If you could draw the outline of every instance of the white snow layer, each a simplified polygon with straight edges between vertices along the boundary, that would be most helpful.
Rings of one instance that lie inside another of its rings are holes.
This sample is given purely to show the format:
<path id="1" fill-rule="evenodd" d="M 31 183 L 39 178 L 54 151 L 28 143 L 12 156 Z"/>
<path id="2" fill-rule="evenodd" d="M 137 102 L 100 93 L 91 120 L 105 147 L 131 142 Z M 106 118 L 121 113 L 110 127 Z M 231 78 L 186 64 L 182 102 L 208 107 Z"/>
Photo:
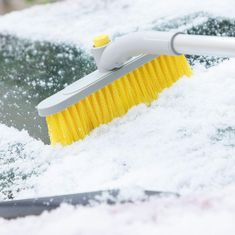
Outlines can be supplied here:
<path id="1" fill-rule="evenodd" d="M 149 107 L 140 105 L 131 109 L 127 115 L 97 129 L 84 140 L 64 148 L 59 146 L 53 148 L 31 138 L 25 133 L 0 124 L 0 150 L 15 143 L 21 143 L 23 147 L 22 154 L 31 157 L 32 161 L 22 158 L 17 161 L 23 172 L 41 165 L 40 174 L 27 181 L 26 190 L 19 192 L 17 198 L 52 195 L 121 187 L 138 187 L 155 190 L 175 191 L 183 194 L 179 199 L 171 198 L 153 199 L 149 202 L 111 206 L 103 205 L 91 208 L 64 206 L 50 213 L 45 213 L 39 217 L 31 217 L 9 221 L 0 219 L 0 235 L 21 234 L 64 234 L 68 235 L 79 234 L 148 234 L 235 234 L 235 199 L 235 75 L 234 70 L 235 60 L 232 59 L 207 70 L 197 68 L 192 78 L 183 78 L 170 89 L 164 91 L 156 102 Z M 147 28 L 150 21 L 164 16 L 168 17 L 198 11 L 209 11 L 214 14 L 231 16 L 235 5 L 234 1 L 225 0 L 221 1 L 150 0 L 140 1 L 123 0 L 117 1 L 68 1 L 63 3 L 34 8 L 21 12 L 10 14 L 0 18 L 0 30 L 14 33 L 26 37 L 50 40 L 62 40 L 84 43 L 90 41 L 91 35 L 104 31 L 112 34 L 139 26 Z"/>
<path id="2" fill-rule="evenodd" d="M 27 134 L 1 125 L 1 147 L 9 142 L 21 142 L 26 145 L 24 151 L 28 154 L 37 155 L 34 161 L 25 163 L 25 169 L 34 167 L 35 161 L 48 162 L 49 166 L 47 170 L 37 177 L 32 178 L 35 188 L 19 193 L 18 198 L 27 197 L 53 195 L 63 193 L 71 193 L 116 187 L 141 187 L 150 189 L 176 191 L 182 194 L 182 198 L 153 199 L 149 202 L 125 205 L 108 206 L 104 205 L 91 208 L 73 208 L 69 206 L 63 206 L 54 212 L 46 213 L 39 217 L 31 217 L 14 221 L 8 221 L 0 220 L 0 235 L 13 234 L 16 230 L 18 234 L 43 234 L 128 234 L 132 233 L 139 234 L 195 234 L 234 234 L 235 197 L 235 107 L 235 76 L 234 71 L 235 60 L 231 60 L 205 71 L 195 71 L 195 75 L 191 78 L 183 78 L 175 84 L 173 88 L 165 91 L 161 94 L 158 100 L 149 107 L 141 105 L 132 109 L 125 117 L 114 120 L 111 124 L 98 128 L 86 139 L 66 148 L 58 147 L 54 149 L 28 137 Z"/>
<path id="3" fill-rule="evenodd" d="M 25 38 L 65 42 L 70 42 L 87 47 L 91 46 L 93 36 L 102 33 L 106 33 L 112 36 L 118 33 L 123 33 L 138 30 L 148 30 L 156 20 L 160 22 L 167 19 L 172 19 L 179 16 L 186 15 L 197 12 L 208 12 L 217 16 L 234 17 L 234 0 L 225 0 L 221 1 L 217 0 L 166 0 L 84 0 L 68 0 L 64 2 L 55 4 L 49 4 L 46 6 L 39 6 L 26 10 L 9 14 L 1 18 L 0 29 L 1 32 L 10 33 Z"/>

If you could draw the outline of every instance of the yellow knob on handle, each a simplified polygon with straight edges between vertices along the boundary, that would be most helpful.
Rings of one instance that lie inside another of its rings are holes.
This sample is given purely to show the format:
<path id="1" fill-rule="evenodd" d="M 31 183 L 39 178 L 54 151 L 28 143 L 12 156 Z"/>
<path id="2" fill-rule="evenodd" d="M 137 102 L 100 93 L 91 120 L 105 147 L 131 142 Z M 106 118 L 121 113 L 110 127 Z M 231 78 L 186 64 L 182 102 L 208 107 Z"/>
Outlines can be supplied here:
<path id="1" fill-rule="evenodd" d="M 102 35 L 99 35 L 93 38 L 94 47 L 101 47 L 109 43 L 110 41 L 110 40 L 109 36 L 105 34 L 100 34 Z"/>

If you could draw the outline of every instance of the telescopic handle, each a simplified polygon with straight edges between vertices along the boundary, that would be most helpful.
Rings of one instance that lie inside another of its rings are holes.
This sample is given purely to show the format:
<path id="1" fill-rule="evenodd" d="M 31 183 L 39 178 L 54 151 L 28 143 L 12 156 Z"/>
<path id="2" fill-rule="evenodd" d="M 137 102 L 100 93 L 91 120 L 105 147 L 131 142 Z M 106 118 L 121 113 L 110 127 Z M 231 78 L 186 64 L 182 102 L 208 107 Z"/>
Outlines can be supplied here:
<path id="1" fill-rule="evenodd" d="M 103 47 L 97 48 L 93 48 L 92 51 L 99 70 L 102 71 L 109 71 L 115 68 L 119 68 L 130 58 L 141 54 L 154 55 L 175 55 L 179 54 L 198 55 L 207 55 L 214 56 L 231 57 L 235 57 L 235 37 L 206 36 L 192 35 L 182 34 L 184 33 L 166 32 L 151 31 L 149 32 L 137 32 L 127 35 L 121 37 Z"/>
<path id="2" fill-rule="evenodd" d="M 214 56 L 231 57 L 235 57 L 235 38 L 233 37 L 208 36 L 191 35 L 183 34 L 177 34 L 174 39 L 173 42 L 173 46 L 176 52 L 180 54 L 197 55 L 207 55 Z"/>

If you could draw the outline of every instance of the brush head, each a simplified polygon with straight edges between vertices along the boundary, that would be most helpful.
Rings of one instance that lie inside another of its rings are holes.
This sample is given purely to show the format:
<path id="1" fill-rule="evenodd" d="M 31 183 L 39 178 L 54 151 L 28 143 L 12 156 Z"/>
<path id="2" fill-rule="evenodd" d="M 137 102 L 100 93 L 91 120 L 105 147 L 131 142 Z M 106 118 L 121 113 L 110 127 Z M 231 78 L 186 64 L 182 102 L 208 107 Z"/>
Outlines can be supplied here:
<path id="1" fill-rule="evenodd" d="M 96 91 L 102 88 L 112 82 L 120 78 L 139 67 L 154 59 L 157 55 L 141 55 L 131 59 L 127 62 L 119 69 L 108 72 L 101 72 L 97 70 L 91 73 L 68 86 L 64 89 L 42 101 L 37 107 L 39 115 L 45 117 L 62 111 L 68 107 L 76 103 Z"/>
<path id="2" fill-rule="evenodd" d="M 111 72 L 103 73 L 97 71 L 81 79 L 55 95 L 44 101 L 40 104 L 39 109 L 43 115 L 47 115 L 46 120 L 52 145 L 58 144 L 67 145 L 84 138 L 95 128 L 103 124 L 107 124 L 115 118 L 123 116 L 132 107 L 141 103 L 149 104 L 156 99 L 159 93 L 164 89 L 169 87 L 181 77 L 185 75 L 190 77 L 191 71 L 186 59 L 184 56 L 159 56 L 153 59 L 148 56 L 142 56 L 131 60 L 119 69 Z"/>

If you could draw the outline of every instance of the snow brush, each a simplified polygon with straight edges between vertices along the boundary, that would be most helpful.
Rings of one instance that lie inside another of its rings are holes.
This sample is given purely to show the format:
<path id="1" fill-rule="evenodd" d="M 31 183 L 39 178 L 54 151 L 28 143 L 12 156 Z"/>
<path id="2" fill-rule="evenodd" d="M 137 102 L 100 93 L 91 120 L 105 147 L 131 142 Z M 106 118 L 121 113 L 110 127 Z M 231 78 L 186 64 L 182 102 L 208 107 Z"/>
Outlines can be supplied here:
<path id="1" fill-rule="evenodd" d="M 117 38 L 112 43 L 107 35 L 101 35 L 94 38 L 94 43 L 92 51 L 98 70 L 82 78 L 55 94 L 41 102 L 37 107 L 40 116 L 46 117 L 51 144 L 57 144 L 68 145 L 87 136 L 92 130 L 102 124 L 109 123 L 112 119 L 124 115 L 132 107 L 141 103 L 149 104 L 158 97 L 158 94 L 164 89 L 169 87 L 173 84 L 180 78 L 184 76 L 188 77 L 193 73 L 184 55 L 185 54 L 209 55 L 226 56 L 234 56 L 235 42 L 233 38 L 223 37 L 207 36 L 187 35 L 182 33 L 160 32 L 138 32 Z"/>

